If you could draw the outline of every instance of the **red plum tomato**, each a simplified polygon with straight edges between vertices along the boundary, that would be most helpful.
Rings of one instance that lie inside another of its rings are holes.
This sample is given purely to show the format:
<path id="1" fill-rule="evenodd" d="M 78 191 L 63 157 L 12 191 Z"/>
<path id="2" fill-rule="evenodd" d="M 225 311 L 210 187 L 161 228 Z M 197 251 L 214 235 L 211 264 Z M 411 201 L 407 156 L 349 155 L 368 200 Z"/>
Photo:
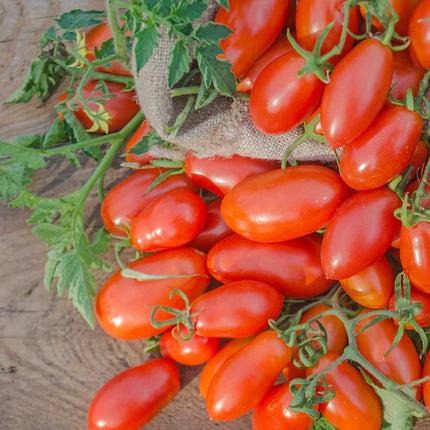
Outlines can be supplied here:
<path id="1" fill-rule="evenodd" d="M 422 67 L 426 68 L 430 67 L 430 11 L 430 0 L 422 0 L 413 11 L 409 21 L 408 30 L 410 41 L 409 49 L 412 57 L 416 59 Z"/>
<path id="2" fill-rule="evenodd" d="M 135 163 L 139 165 L 143 165 L 147 164 L 152 158 L 148 153 L 140 154 L 136 154 L 128 153 L 133 147 L 141 141 L 144 136 L 146 136 L 151 129 L 149 122 L 145 119 L 132 136 L 127 142 L 124 150 L 125 154 L 125 158 L 126 162 L 131 163 Z"/>

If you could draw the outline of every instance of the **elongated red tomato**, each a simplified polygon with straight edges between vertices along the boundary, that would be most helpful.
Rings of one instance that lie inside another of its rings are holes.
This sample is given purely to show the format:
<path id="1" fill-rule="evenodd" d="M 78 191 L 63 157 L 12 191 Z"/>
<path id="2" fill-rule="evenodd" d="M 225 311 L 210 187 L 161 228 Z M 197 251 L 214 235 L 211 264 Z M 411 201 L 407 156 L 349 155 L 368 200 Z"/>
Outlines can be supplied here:
<path id="1" fill-rule="evenodd" d="M 362 306 L 372 309 L 386 309 L 391 296 L 394 291 L 394 278 L 393 271 L 386 257 L 382 257 L 366 268 L 349 278 L 340 280 L 339 282 L 346 293 L 354 300 Z"/>
<path id="2" fill-rule="evenodd" d="M 264 68 L 274 60 L 280 56 L 294 50 L 288 39 L 286 35 L 281 33 L 275 42 L 254 62 L 252 66 L 244 76 L 244 77 L 241 81 L 237 86 L 237 91 L 248 93 L 252 90 L 254 84 L 257 78 Z"/>
<path id="3" fill-rule="evenodd" d="M 96 60 L 95 51 L 95 47 L 99 50 L 104 42 L 112 38 L 113 36 L 110 26 L 106 23 L 101 23 L 91 28 L 85 34 L 85 48 L 89 51 L 86 56 L 87 59 L 92 62 Z M 113 61 L 110 68 L 108 65 L 104 66 L 98 66 L 94 69 L 99 72 L 132 77 L 132 73 L 128 70 L 118 61 Z M 126 36 L 131 36 L 131 32 L 127 30 Z"/>
<path id="4" fill-rule="evenodd" d="M 219 421 L 225 421 L 237 418 L 251 411 L 264 397 L 269 391 L 280 373 L 291 359 L 292 350 L 274 331 L 267 331 L 258 335 L 252 342 L 235 353 L 221 365 L 211 382 L 207 393 L 206 404 L 210 418 Z"/>
<path id="5" fill-rule="evenodd" d="M 362 191 L 353 195 L 343 203 L 335 213 L 328 225 L 322 242 L 321 257 L 323 269 L 327 278 L 334 279 L 345 279 L 355 275 L 369 266 L 385 254 L 397 232 L 400 222 L 393 214 L 394 210 L 400 207 L 401 201 L 394 192 L 385 187 L 372 190 Z"/>
<path id="6" fill-rule="evenodd" d="M 191 303 L 190 314 L 194 315 L 195 332 L 201 336 L 234 338 L 251 336 L 260 332 L 267 328 L 269 319 L 276 319 L 282 308 L 283 297 L 274 287 L 264 282 L 249 280 L 243 280 L 234 282 L 218 287 L 199 296 Z"/>
<path id="7" fill-rule="evenodd" d="M 407 227 L 402 224 L 400 236 L 400 257 L 403 269 L 414 286 L 425 293 L 430 293 L 430 222 L 422 221 L 413 227 Z"/>
<path id="8" fill-rule="evenodd" d="M 198 192 L 198 187 L 187 178 L 185 174 L 175 175 L 171 175 L 149 192 L 147 193 L 148 189 L 159 176 L 162 172 L 157 168 L 138 171 L 124 179 L 112 188 L 106 195 L 101 207 L 101 215 L 105 228 L 112 234 L 125 237 L 127 236 L 126 230 L 122 227 L 129 228 L 132 222 L 135 218 L 152 199 L 168 191 L 178 188 L 186 188 L 194 192 Z"/>
<path id="9" fill-rule="evenodd" d="M 146 165 L 152 157 L 147 153 L 139 155 L 135 154 L 128 153 L 135 145 L 141 141 L 144 136 L 148 134 L 151 129 L 149 122 L 145 119 L 132 136 L 127 142 L 124 152 L 126 153 L 125 158 L 126 162 L 132 163 L 136 163 L 140 165 Z"/>
<path id="10" fill-rule="evenodd" d="M 315 296 L 324 293 L 333 285 L 333 281 L 326 279 L 322 270 L 320 253 L 321 245 L 321 239 L 318 235 L 307 236 L 282 242 L 266 243 L 254 242 L 239 235 L 233 234 L 217 243 L 208 253 L 207 265 L 208 269 L 214 278 L 224 283 L 246 279 L 252 279 L 266 282 L 272 285 L 285 296 L 302 298 Z"/>
<path id="11" fill-rule="evenodd" d="M 219 338 L 213 338 L 203 337 L 194 333 L 192 337 L 187 340 L 181 339 L 179 340 L 173 336 L 172 330 L 168 330 L 161 336 L 159 344 L 160 352 L 164 358 L 168 358 L 180 364 L 191 366 L 203 364 L 211 358 L 217 351 L 219 347 Z M 185 327 L 182 332 L 188 336 L 188 331 Z"/>
<path id="12" fill-rule="evenodd" d="M 91 430 L 138 430 L 154 418 L 176 395 L 180 389 L 180 382 L 178 368 L 170 361 L 159 357 L 142 365 L 125 370 L 114 377 L 99 390 L 89 406 L 87 428 Z"/>
<path id="13" fill-rule="evenodd" d="M 205 225 L 201 231 L 189 244 L 189 245 L 201 250 L 207 252 L 218 242 L 228 236 L 232 235 L 233 231 L 227 226 L 221 214 L 220 208 L 222 200 L 221 199 L 217 199 L 207 204 L 207 213 Z"/>
<path id="14" fill-rule="evenodd" d="M 156 197 L 148 203 L 134 220 L 131 225 L 130 235 L 132 243 L 138 250 L 146 252 L 153 252 L 185 245 L 197 236 L 204 226 L 206 219 L 206 206 L 204 200 L 198 195 L 184 188 L 178 188 L 166 192 Z"/>
<path id="15" fill-rule="evenodd" d="M 406 96 L 407 91 L 410 87 L 415 97 L 418 91 L 420 83 L 423 78 L 425 73 L 425 69 L 416 65 L 413 61 L 408 50 L 404 50 L 400 51 L 393 51 L 393 74 L 391 86 L 391 96 L 402 101 Z"/>
<path id="16" fill-rule="evenodd" d="M 200 395 L 205 398 L 206 398 L 208 388 L 214 376 L 223 363 L 231 356 L 238 351 L 251 342 L 256 336 L 250 336 L 252 337 L 241 338 L 237 338 L 230 341 L 221 348 L 215 354 L 204 366 L 200 375 L 199 388 L 200 386 Z"/>
<path id="17" fill-rule="evenodd" d="M 205 291 L 209 285 L 210 277 L 206 267 L 206 255 L 190 247 L 182 247 L 171 250 L 161 251 L 147 256 L 128 264 L 127 268 L 149 275 L 177 276 L 190 275 L 190 276 L 142 281 L 131 278 L 123 277 L 120 270 L 114 273 L 103 286 L 97 295 L 95 308 L 97 319 L 101 327 L 111 336 L 119 339 L 130 340 L 151 337 L 170 328 L 155 329 L 150 322 L 151 306 L 168 306 L 178 309 L 183 309 L 185 305 L 184 301 L 178 295 L 174 295 L 169 300 L 169 295 L 173 289 L 181 289 L 191 301 Z M 158 310 L 155 315 L 155 321 L 162 321 L 171 318 L 171 314 Z"/>
<path id="18" fill-rule="evenodd" d="M 326 225 L 339 205 L 345 200 L 349 193 L 349 189 L 344 183 L 336 172 L 326 167 L 315 165 L 299 165 L 275 170 L 250 177 L 244 180 L 230 191 L 224 198 L 221 207 L 221 212 L 227 225 L 235 232 L 251 240 L 262 242 L 278 242 L 304 236 L 314 232 Z"/>
<path id="19" fill-rule="evenodd" d="M 225 51 L 225 57 L 232 63 L 232 70 L 236 76 L 236 78 L 240 78 L 252 65 L 257 58 L 275 41 L 282 28 L 288 13 L 289 5 L 289 1 L 281 0 L 267 0 L 263 2 L 259 0 L 230 0 L 228 12 L 225 8 L 220 7 L 214 19 L 215 22 L 228 26 L 233 32 L 230 36 L 220 42 L 220 47 Z"/>
<path id="20" fill-rule="evenodd" d="M 336 396 L 330 401 L 320 404 L 319 410 L 328 422 L 340 430 L 380 430 L 383 417 L 381 401 L 371 386 L 365 380 L 359 371 L 344 361 L 325 374 L 325 378 L 330 388 L 336 391 Z M 329 353 L 320 359 L 317 365 L 306 370 L 306 376 L 317 374 L 323 370 L 339 357 L 336 353 Z M 378 343 L 375 337 L 375 343 Z"/>
<path id="21" fill-rule="evenodd" d="M 345 147 L 340 158 L 340 170 L 342 178 L 347 184 L 353 188 L 361 190 L 377 188 L 384 185 L 400 173 L 407 165 L 414 151 L 422 131 L 423 121 L 417 112 L 409 110 L 402 106 L 389 105 L 384 108 L 373 122 L 364 132 Z"/>
<path id="22" fill-rule="evenodd" d="M 391 50 L 376 39 L 366 39 L 354 47 L 336 66 L 331 74 L 330 81 L 325 88 L 321 102 L 321 123 L 324 134 L 331 148 L 337 148 L 348 143 L 361 134 L 372 122 L 376 117 L 386 101 L 391 84 L 393 69 L 393 62 Z"/>
<path id="23" fill-rule="evenodd" d="M 300 45 L 308 51 L 312 51 L 318 37 L 322 32 L 330 23 L 334 22 L 334 27 L 330 30 L 322 45 L 321 52 L 322 56 L 328 52 L 339 43 L 341 35 L 344 18 L 344 12 L 345 0 L 327 0 L 323 1 L 315 0 L 298 0 L 296 16 L 296 25 L 297 39 Z M 359 22 L 359 11 L 357 7 L 349 9 L 349 15 L 348 28 L 353 34 L 357 33 Z M 354 40 L 351 36 L 347 35 L 341 54 L 332 58 L 330 61 L 334 64 L 350 50 L 354 44 Z"/>
<path id="24" fill-rule="evenodd" d="M 315 421 L 305 413 L 301 412 L 296 413 L 289 410 L 288 408 L 293 398 L 288 383 L 282 383 L 274 386 L 255 408 L 252 417 L 252 430 L 259 430 L 287 429 L 304 430 L 311 430 Z"/>
<path id="25" fill-rule="evenodd" d="M 413 11 L 409 21 L 408 30 L 409 36 L 411 41 L 409 47 L 412 57 L 417 59 L 420 65 L 425 68 L 430 68 L 430 47 L 429 43 L 430 37 L 430 0 L 422 0 Z"/>
<path id="26" fill-rule="evenodd" d="M 419 303 L 422 305 L 422 309 L 419 313 L 414 316 L 415 321 L 422 327 L 430 326 L 430 294 L 427 294 L 419 290 L 412 285 L 410 287 L 410 295 L 411 303 Z M 396 301 L 394 292 L 389 301 L 388 305 L 388 309 L 395 309 Z M 412 330 L 414 328 L 407 323 L 406 328 Z M 397 326 L 398 324 L 397 320 L 393 321 Z"/>
<path id="27" fill-rule="evenodd" d="M 384 320 L 368 328 L 360 333 L 357 333 L 370 322 L 373 317 L 369 317 L 361 320 L 355 325 L 357 346 L 363 357 L 388 378 L 399 384 L 406 384 L 412 382 L 421 378 L 422 373 L 422 369 L 418 353 L 410 337 L 405 333 L 396 347 L 387 355 L 385 355 L 392 345 L 396 335 L 397 328 L 393 321 L 389 319 Z M 420 401 L 422 392 L 421 386 L 417 386 L 416 399 Z M 360 314 L 365 314 L 370 311 L 363 310 Z"/>
<path id="28" fill-rule="evenodd" d="M 257 129 L 266 134 L 276 135 L 286 133 L 303 123 L 312 112 L 318 107 L 325 84 L 311 72 L 299 78 L 296 73 L 305 65 L 305 59 L 294 50 L 279 57 L 270 63 L 260 74 L 255 82 L 250 96 L 249 111 L 252 120 Z"/>
<path id="29" fill-rule="evenodd" d="M 222 197 L 237 184 L 247 177 L 260 173 L 275 169 L 280 167 L 279 161 L 275 161 L 246 157 L 235 154 L 230 157 L 222 157 L 218 156 L 207 158 L 199 158 L 191 153 L 188 153 L 184 164 L 185 174 L 197 185 L 217 195 Z"/>

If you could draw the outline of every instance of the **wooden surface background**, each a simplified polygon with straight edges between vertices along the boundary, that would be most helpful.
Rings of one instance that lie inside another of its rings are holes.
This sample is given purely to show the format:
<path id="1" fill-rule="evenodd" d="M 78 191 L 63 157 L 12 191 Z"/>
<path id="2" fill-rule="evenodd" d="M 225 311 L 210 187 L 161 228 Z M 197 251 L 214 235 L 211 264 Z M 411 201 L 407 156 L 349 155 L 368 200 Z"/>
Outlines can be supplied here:
<path id="1" fill-rule="evenodd" d="M 0 426 L 1 430 L 76 430 L 86 428 L 86 414 L 89 403 L 99 388 L 113 376 L 130 367 L 138 365 L 152 357 L 143 353 L 143 343 L 139 341 L 128 342 L 111 339 L 99 327 L 94 331 L 85 323 L 67 298 L 57 298 L 55 292 L 46 292 L 42 283 L 46 251 L 45 245 L 31 233 L 31 227 L 25 224 L 30 211 L 9 209 L 5 203 L 0 202 Z M 53 109 L 58 93 L 43 105 L 36 100 L 27 105 L 2 105 L 3 101 L 20 85 L 31 61 L 37 52 L 37 42 L 42 34 L 52 23 L 52 19 L 73 8 L 92 9 L 104 9 L 103 0 L 84 1 L 80 0 L 1 0 L 0 6 L 0 140 L 7 140 L 16 135 L 45 132 L 56 115 Z M 203 401 L 198 394 L 198 378 L 200 367 L 188 368 L 179 366 L 183 385 L 178 396 L 145 428 L 156 430 L 212 429 L 235 430 L 251 429 L 250 415 L 228 423 L 209 422 Z M 91 161 L 85 161 L 79 173 L 62 158 L 50 160 L 45 171 L 35 173 L 32 189 L 40 195 L 58 197 L 69 193 L 82 185 L 95 166 Z M 93 195 L 87 204 L 87 215 L 93 225 L 100 225 L 98 199 Z M 127 173 L 118 169 L 110 171 L 105 181 L 108 188 Z M 415 427 L 419 430 L 430 429 L 430 419 L 424 418 Z M 112 250 L 104 256 L 115 265 Z M 106 274 L 98 276 L 99 286 L 107 278 Z"/>

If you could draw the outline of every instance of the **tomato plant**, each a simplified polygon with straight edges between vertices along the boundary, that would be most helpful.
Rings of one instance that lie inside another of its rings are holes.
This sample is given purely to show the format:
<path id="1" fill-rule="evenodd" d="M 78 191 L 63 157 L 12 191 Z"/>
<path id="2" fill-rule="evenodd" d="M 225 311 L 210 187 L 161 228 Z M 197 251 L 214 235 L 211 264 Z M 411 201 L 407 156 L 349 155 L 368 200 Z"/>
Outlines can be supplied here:
<path id="1" fill-rule="evenodd" d="M 137 97 L 134 90 L 125 91 L 126 85 L 114 82 L 105 81 L 108 93 L 114 95 L 114 97 L 106 99 L 104 103 L 104 110 L 109 113 L 108 126 L 108 132 L 110 133 L 119 131 L 124 128 L 131 119 L 140 111 L 140 107 L 137 101 Z M 79 99 L 73 107 L 73 113 L 81 124 L 86 130 L 90 130 L 93 126 L 94 122 L 94 116 L 99 112 L 100 108 L 99 103 L 94 101 L 88 101 L 88 105 L 92 112 L 92 115 L 88 115 L 89 111 L 85 109 Z M 99 86 L 99 80 L 88 80 L 84 85 L 82 89 L 82 96 L 85 101 L 95 97 L 101 97 L 103 94 Z M 64 93 L 59 100 L 60 103 L 67 98 L 67 93 Z M 100 134 L 104 133 L 101 127 L 93 131 Z"/>
<path id="2" fill-rule="evenodd" d="M 239 235 L 233 234 L 215 244 L 208 254 L 207 265 L 208 269 L 214 278 L 224 283 L 246 279 L 253 279 L 269 283 L 279 290 L 286 297 L 311 297 L 324 293 L 333 285 L 333 281 L 326 279 L 322 270 L 320 254 L 321 244 L 321 238 L 316 235 L 307 236 L 282 242 L 266 243 L 254 242 Z"/>
<path id="3" fill-rule="evenodd" d="M 237 184 L 247 177 L 260 173 L 279 168 L 279 162 L 270 160 L 259 159 L 247 157 L 235 154 L 230 157 L 222 157 L 218 156 L 207 158 L 199 158 L 190 152 L 187 155 L 184 166 L 185 174 L 197 185 L 217 195 L 222 197 Z"/>
<path id="4" fill-rule="evenodd" d="M 149 275 L 166 276 L 162 279 L 140 280 L 122 276 L 121 270 L 116 271 L 106 282 L 98 293 L 95 306 L 96 316 L 101 327 L 111 336 L 119 339 L 130 340 L 151 337 L 170 328 L 155 329 L 150 322 L 152 306 L 159 305 L 170 306 L 181 310 L 186 305 L 179 295 L 174 295 L 169 299 L 170 294 L 173 289 L 179 289 L 191 300 L 203 293 L 209 285 L 210 277 L 206 268 L 206 255 L 190 247 L 180 247 L 171 250 L 161 251 L 139 259 L 128 264 L 127 268 Z M 158 309 L 155 315 L 155 321 L 163 321 L 170 318 L 170 314 Z M 166 278 L 169 276 L 185 276 L 181 277 Z"/>
<path id="5" fill-rule="evenodd" d="M 409 32 L 410 42 L 409 48 L 411 52 L 411 56 L 416 59 L 423 68 L 430 68 L 430 47 L 428 41 L 430 37 L 430 0 L 423 0 L 417 5 L 413 11 L 409 21 L 408 32 Z"/>
<path id="6" fill-rule="evenodd" d="M 150 421 L 176 396 L 180 389 L 179 373 L 175 365 L 169 360 L 159 358 L 147 362 L 139 366 L 125 370 L 114 377 L 103 386 L 97 393 L 89 406 L 87 428 L 91 430 L 107 429 L 112 430 L 138 430 Z"/>
<path id="7" fill-rule="evenodd" d="M 300 45 L 308 51 L 312 51 L 319 36 L 322 32 L 330 23 L 334 23 L 333 27 L 325 38 L 321 48 L 321 54 L 323 55 L 327 53 L 339 43 L 342 31 L 344 19 L 344 14 L 343 9 L 345 5 L 345 0 L 327 0 L 323 2 L 316 0 L 300 0 L 297 5 L 296 20 L 296 25 L 297 39 Z M 357 7 L 349 9 L 349 15 L 348 30 L 356 35 L 359 23 L 359 11 Z M 335 64 L 351 49 L 354 43 L 354 39 L 349 35 L 347 35 L 341 54 L 330 59 L 331 63 Z"/>
<path id="8" fill-rule="evenodd" d="M 279 57 L 270 63 L 260 74 L 256 80 L 250 95 L 249 112 L 252 120 L 257 129 L 266 134 L 276 135 L 286 133 L 303 123 L 312 112 L 318 107 L 325 84 L 313 73 L 308 73 L 301 77 L 296 76 L 298 72 L 305 65 L 306 61 L 299 53 L 293 51 Z"/>
<path id="9" fill-rule="evenodd" d="M 228 26 L 233 32 L 230 36 L 220 42 L 220 46 L 225 53 L 225 57 L 231 62 L 233 71 L 238 79 L 251 67 L 254 62 L 276 39 L 281 30 L 286 19 L 289 7 L 289 2 L 284 0 L 267 0 L 263 3 L 259 0 L 230 0 L 228 12 L 224 7 L 220 7 L 213 21 Z"/>
<path id="10" fill-rule="evenodd" d="M 194 315 L 193 319 L 195 327 L 195 332 L 201 336 L 234 338 L 251 336 L 260 332 L 267 328 L 269 319 L 276 319 L 282 308 L 283 297 L 274 287 L 264 282 L 249 280 L 242 280 L 220 286 L 201 295 L 191 302 L 190 315 Z"/>
<path id="11" fill-rule="evenodd" d="M 349 194 L 349 189 L 344 183 L 336 172 L 326 167 L 315 165 L 299 165 L 285 168 L 285 170 L 279 169 L 246 178 L 225 196 L 221 205 L 221 212 L 227 225 L 235 232 L 251 240 L 262 242 L 277 242 L 291 239 L 310 234 L 324 227 L 328 222 L 337 208 Z"/>
<path id="12" fill-rule="evenodd" d="M 313 419 L 303 412 L 293 412 L 288 409 L 293 397 L 289 389 L 289 383 L 282 383 L 274 386 L 254 409 L 252 417 L 252 430 L 258 430 L 287 429 L 289 428 L 297 430 L 311 430 L 314 423 Z"/>
<path id="13" fill-rule="evenodd" d="M 112 31 L 108 23 L 101 23 L 90 28 L 85 34 L 85 48 L 89 51 L 86 55 L 87 59 L 92 62 L 96 60 L 95 49 L 101 50 L 102 44 L 113 37 Z M 123 66 L 119 61 L 115 60 L 110 65 L 112 66 L 97 66 L 95 69 L 96 71 L 110 74 L 126 76 L 132 77 L 132 73 Z M 131 32 L 127 31 L 126 35 L 131 37 Z"/>
<path id="14" fill-rule="evenodd" d="M 386 319 L 375 324 L 359 333 L 374 317 L 369 317 L 360 320 L 355 326 L 356 332 L 356 340 L 358 349 L 365 359 L 383 374 L 395 382 L 400 384 L 404 384 L 412 382 L 421 378 L 422 373 L 422 369 L 419 357 L 416 349 L 410 337 L 405 332 L 400 341 L 388 355 L 386 354 L 393 344 L 397 331 L 397 327 L 391 319 Z M 416 386 L 416 397 L 418 401 L 421 397 L 421 386 Z M 361 314 L 365 314 L 370 311 L 364 310 Z"/>
<path id="15" fill-rule="evenodd" d="M 348 278 L 339 281 L 345 292 L 356 302 L 365 307 L 372 309 L 386 309 L 391 296 L 394 292 L 394 276 L 393 271 L 386 257 L 383 256 L 372 264 L 356 274 Z"/>
<path id="16" fill-rule="evenodd" d="M 394 192 L 385 187 L 372 190 L 362 191 L 353 195 L 342 204 L 329 222 L 322 242 L 321 255 L 322 266 L 326 276 L 331 279 L 345 279 L 355 275 L 369 266 L 384 255 L 388 249 L 398 230 L 400 222 L 393 214 L 394 210 L 401 206 L 401 201 Z"/>
<path id="17" fill-rule="evenodd" d="M 365 428 L 369 430 L 380 430 L 383 417 L 381 401 L 371 386 L 365 380 L 359 371 L 345 361 L 344 360 L 325 375 L 328 386 L 336 392 L 336 396 L 327 402 L 320 404 L 319 410 L 329 423 L 336 427 L 339 430 L 361 430 Z M 334 353 L 330 353 L 320 358 L 317 365 L 311 368 L 308 368 L 306 372 L 307 376 L 317 374 L 321 372 L 338 358 L 338 355 Z"/>
<path id="18" fill-rule="evenodd" d="M 292 351 L 274 331 L 265 331 L 259 335 L 248 344 L 227 359 L 220 367 L 213 378 L 209 386 L 206 398 L 206 406 L 211 419 L 222 421 L 230 420 L 240 417 L 253 409 L 266 395 L 283 369 L 291 359 Z"/>
<path id="19" fill-rule="evenodd" d="M 248 344 L 256 337 L 254 335 L 249 337 L 232 339 L 221 348 L 217 351 L 213 357 L 209 359 L 203 368 L 201 373 L 199 382 L 200 394 L 202 397 L 206 398 L 208 388 L 214 376 L 223 363 L 231 356 Z"/>
<path id="20" fill-rule="evenodd" d="M 364 39 L 342 58 L 331 73 L 330 81 L 325 88 L 321 102 L 321 123 L 324 134 L 331 148 L 337 148 L 348 143 L 365 131 L 376 117 L 386 101 L 390 89 L 393 70 L 393 62 L 391 50 L 376 39 Z M 353 116 L 355 121 L 350 121 Z"/>
<path id="21" fill-rule="evenodd" d="M 207 252 L 218 242 L 228 236 L 232 235 L 233 231 L 227 226 L 221 214 L 220 208 L 222 200 L 220 198 L 207 203 L 207 213 L 205 225 L 204 225 L 202 231 L 188 244 L 205 252 Z"/>
<path id="22" fill-rule="evenodd" d="M 131 224 L 130 237 L 133 244 L 138 250 L 146 252 L 152 252 L 176 247 L 185 245 L 197 236 L 204 226 L 206 219 L 206 205 L 203 199 L 198 195 L 184 188 L 178 188 L 167 191 L 151 200 L 136 217 Z"/>
<path id="23" fill-rule="evenodd" d="M 159 343 L 160 353 L 164 358 L 168 358 L 178 363 L 190 366 L 203 364 L 211 358 L 217 351 L 219 347 L 219 339 L 200 336 L 194 333 L 190 339 L 181 339 L 177 332 L 175 338 L 173 329 L 165 332 L 161 337 Z M 188 335 L 187 329 L 185 327 L 181 329 L 181 333 Z"/>
<path id="24" fill-rule="evenodd" d="M 125 228 L 129 228 L 132 222 L 135 218 L 152 199 L 168 191 L 178 188 L 185 188 L 194 192 L 198 192 L 198 187 L 189 180 L 184 174 L 172 175 L 168 177 L 154 188 L 148 192 L 149 188 L 162 172 L 157 168 L 139 170 L 122 180 L 111 189 L 106 195 L 101 206 L 101 215 L 105 228 L 112 234 L 125 237 L 127 234 Z"/>
<path id="25" fill-rule="evenodd" d="M 412 227 L 407 227 L 402 224 L 400 236 L 400 257 L 403 269 L 414 286 L 425 293 L 430 293 L 430 222 L 422 221 Z"/>
<path id="26" fill-rule="evenodd" d="M 126 162 L 131 163 L 136 163 L 140 165 L 145 165 L 153 158 L 147 153 L 139 155 L 130 153 L 128 153 L 135 145 L 141 141 L 144 136 L 148 134 L 151 129 L 149 122 L 145 119 L 127 142 L 124 150 L 125 154 L 125 158 Z"/>
<path id="27" fill-rule="evenodd" d="M 345 147 L 340 158 L 340 170 L 342 178 L 352 188 L 363 190 L 376 188 L 384 185 L 400 173 L 407 165 L 414 151 L 421 134 L 423 122 L 418 113 L 401 106 L 389 105 L 383 109 L 373 122 L 364 132 Z"/>

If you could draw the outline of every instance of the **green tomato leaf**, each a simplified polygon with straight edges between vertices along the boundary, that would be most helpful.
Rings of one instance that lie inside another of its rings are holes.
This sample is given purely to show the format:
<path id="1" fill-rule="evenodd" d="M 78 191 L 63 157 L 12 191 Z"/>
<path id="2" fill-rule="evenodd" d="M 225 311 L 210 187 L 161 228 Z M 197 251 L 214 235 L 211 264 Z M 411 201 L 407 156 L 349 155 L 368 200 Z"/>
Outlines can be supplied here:
<path id="1" fill-rule="evenodd" d="M 212 22 L 204 23 L 197 26 L 194 32 L 194 37 L 199 41 L 207 44 L 211 44 L 218 45 L 220 40 L 227 38 L 227 37 L 234 32 L 231 29 L 224 25 Z"/>
<path id="2" fill-rule="evenodd" d="M 57 36 L 58 30 L 55 26 L 51 26 L 41 37 L 38 43 L 39 47 L 43 48 L 51 42 L 55 40 Z"/>
<path id="3" fill-rule="evenodd" d="M 134 35 L 137 40 L 134 51 L 135 53 L 136 67 L 138 73 L 147 62 L 151 56 L 155 47 L 158 46 L 158 39 L 161 35 L 158 30 L 156 26 L 151 22 L 147 22 L 146 27 L 141 30 Z"/>
<path id="4" fill-rule="evenodd" d="M 229 0 L 216 0 L 218 4 L 222 7 L 223 7 L 228 10 L 229 10 Z"/>
<path id="5" fill-rule="evenodd" d="M 100 18 L 105 16 L 105 12 L 96 10 L 84 11 L 80 9 L 76 9 L 69 12 L 63 13 L 59 18 L 53 19 L 57 24 L 59 28 L 67 31 L 74 30 L 83 27 L 87 27 L 96 25 L 101 23 L 102 21 Z"/>
<path id="6" fill-rule="evenodd" d="M 178 4 L 173 6 L 171 17 L 177 22 L 188 22 L 190 23 L 201 17 L 208 7 L 207 0 L 181 0 Z"/>
<path id="7" fill-rule="evenodd" d="M 182 78 L 184 74 L 189 72 L 190 68 L 191 58 L 183 40 L 178 40 L 175 44 L 170 54 L 170 59 L 168 65 L 168 85 L 170 89 L 174 85 Z"/>
<path id="8" fill-rule="evenodd" d="M 222 49 L 214 45 L 197 45 L 194 50 L 195 56 L 198 62 L 206 88 L 209 88 L 212 84 L 222 95 L 226 95 L 235 98 L 236 96 L 236 79 L 231 69 L 231 65 L 227 60 L 219 59 L 216 57 L 224 54 Z"/>
<path id="9" fill-rule="evenodd" d="M 51 125 L 50 129 L 42 137 L 40 145 L 41 149 L 49 149 L 53 145 L 57 143 L 67 142 L 69 140 L 63 128 L 63 121 L 57 117 Z"/>
<path id="10" fill-rule="evenodd" d="M 312 429 L 313 430 L 336 430 L 336 428 L 328 422 L 325 418 L 321 416 L 320 418 L 315 421 L 313 426 Z"/>
<path id="11" fill-rule="evenodd" d="M 0 168 L 0 198 L 4 200 L 9 200 L 14 198 L 21 192 L 24 187 L 28 185 L 32 182 L 31 177 L 33 170 L 23 163 L 14 163 Z"/>
<path id="12" fill-rule="evenodd" d="M 36 169 L 43 167 L 47 164 L 46 163 L 41 153 L 34 149 L 30 147 L 31 143 L 34 142 L 34 138 L 40 139 L 39 136 L 32 135 L 30 136 L 22 136 L 14 139 L 10 142 L 0 142 L 0 157 L 8 158 L 15 162 L 19 162 L 28 166 L 29 168 Z"/>

